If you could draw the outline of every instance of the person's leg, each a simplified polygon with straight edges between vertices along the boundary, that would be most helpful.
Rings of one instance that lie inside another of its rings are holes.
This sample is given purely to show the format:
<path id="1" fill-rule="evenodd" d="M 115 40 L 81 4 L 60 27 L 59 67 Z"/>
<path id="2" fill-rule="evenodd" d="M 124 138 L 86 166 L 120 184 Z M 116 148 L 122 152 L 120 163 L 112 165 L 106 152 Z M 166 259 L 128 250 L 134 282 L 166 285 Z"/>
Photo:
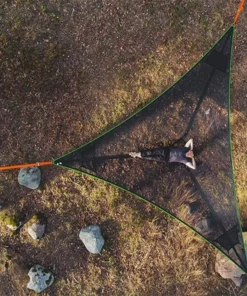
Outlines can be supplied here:
<path id="1" fill-rule="evenodd" d="M 153 157 L 157 157 L 159 154 L 159 152 L 154 149 L 152 150 L 146 150 L 139 152 L 133 152 L 129 153 L 130 156 L 136 158 L 142 158 L 149 159 L 153 159 Z"/>
<path id="2" fill-rule="evenodd" d="M 165 162 L 163 161 L 168 161 L 169 157 L 170 148 L 168 147 L 164 147 L 162 148 L 155 148 L 150 150 L 146 150 L 139 152 L 131 152 L 129 155 L 132 157 L 143 158 L 149 160 L 160 161 Z"/>

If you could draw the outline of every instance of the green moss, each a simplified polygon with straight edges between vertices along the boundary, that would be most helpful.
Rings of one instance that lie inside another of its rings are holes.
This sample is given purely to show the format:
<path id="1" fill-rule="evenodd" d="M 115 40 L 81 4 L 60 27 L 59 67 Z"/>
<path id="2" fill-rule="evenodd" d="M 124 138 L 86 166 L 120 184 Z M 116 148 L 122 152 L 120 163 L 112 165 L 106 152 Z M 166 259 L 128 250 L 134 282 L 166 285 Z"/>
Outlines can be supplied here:
<path id="1" fill-rule="evenodd" d="M 5 225 L 6 226 L 18 227 L 18 224 L 15 217 L 11 215 L 9 215 L 5 213 L 1 213 L 0 215 L 0 219 L 1 223 Z"/>
<path id="2" fill-rule="evenodd" d="M 17 227 L 18 225 L 14 217 L 6 217 L 5 221 L 6 225 L 11 225 L 9 226 Z"/>
<path id="3" fill-rule="evenodd" d="M 39 218 L 38 214 L 36 214 L 32 216 L 31 221 L 33 223 L 38 223 L 40 219 Z"/>

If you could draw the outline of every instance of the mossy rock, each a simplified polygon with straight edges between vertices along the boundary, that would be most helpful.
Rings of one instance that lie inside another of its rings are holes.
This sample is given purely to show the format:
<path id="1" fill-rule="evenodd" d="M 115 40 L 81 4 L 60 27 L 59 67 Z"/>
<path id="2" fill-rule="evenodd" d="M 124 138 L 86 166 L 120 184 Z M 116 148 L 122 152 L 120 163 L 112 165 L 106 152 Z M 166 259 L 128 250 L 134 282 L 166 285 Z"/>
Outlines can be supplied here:
<path id="1" fill-rule="evenodd" d="M 14 215 L 10 215 L 6 213 L 1 213 L 0 216 L 0 221 L 2 225 L 6 226 L 10 229 L 13 230 L 17 230 L 20 225 L 20 223 L 18 223 L 17 219 Z"/>

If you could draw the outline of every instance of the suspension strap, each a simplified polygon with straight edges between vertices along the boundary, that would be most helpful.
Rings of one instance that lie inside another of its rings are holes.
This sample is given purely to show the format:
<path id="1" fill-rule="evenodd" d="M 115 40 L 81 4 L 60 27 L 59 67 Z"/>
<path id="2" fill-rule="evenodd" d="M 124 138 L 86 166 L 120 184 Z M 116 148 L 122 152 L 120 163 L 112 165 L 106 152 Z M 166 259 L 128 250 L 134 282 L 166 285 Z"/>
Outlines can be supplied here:
<path id="1" fill-rule="evenodd" d="M 234 20 L 233 24 L 235 25 L 236 24 L 241 13 L 244 9 L 244 5 L 246 0 L 242 0 L 240 4 L 236 14 Z"/>
<path id="2" fill-rule="evenodd" d="M 18 169 L 31 167 L 35 167 L 51 165 L 54 163 L 51 161 L 47 161 L 45 162 L 39 162 L 26 164 L 14 165 L 8 166 L 4 166 L 0 167 L 0 171 L 16 169 Z"/>

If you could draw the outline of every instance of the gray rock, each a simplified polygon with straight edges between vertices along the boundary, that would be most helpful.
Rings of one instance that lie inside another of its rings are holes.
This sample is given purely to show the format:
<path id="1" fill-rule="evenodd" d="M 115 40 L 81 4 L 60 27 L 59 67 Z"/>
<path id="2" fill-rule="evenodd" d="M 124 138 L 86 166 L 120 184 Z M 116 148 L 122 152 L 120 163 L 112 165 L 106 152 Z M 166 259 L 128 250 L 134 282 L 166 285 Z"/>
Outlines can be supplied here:
<path id="1" fill-rule="evenodd" d="M 18 180 L 19 184 L 26 187 L 30 189 L 36 189 L 39 187 L 41 179 L 41 172 L 39 168 L 37 167 L 33 167 L 29 168 L 24 168 L 20 169 L 18 176 Z"/>
<path id="2" fill-rule="evenodd" d="M 45 231 L 45 225 L 44 225 L 37 223 L 35 223 L 33 224 L 29 226 L 28 225 L 27 231 L 34 240 L 39 240 L 43 235 Z"/>
<path id="3" fill-rule="evenodd" d="M 28 288 L 35 291 L 35 292 L 39 293 L 43 291 L 50 286 L 51 286 L 54 281 L 54 277 L 53 274 L 44 267 L 40 265 L 34 265 L 29 271 L 28 275 L 30 278 L 30 280 L 28 284 L 27 283 L 27 288 Z"/>
<path id="4" fill-rule="evenodd" d="M 195 224 L 195 227 L 197 231 L 203 234 L 208 233 L 212 230 L 212 220 L 209 218 L 205 218 L 207 219 L 203 219 L 199 221 Z"/>
<path id="5" fill-rule="evenodd" d="M 82 229 L 81 230 L 79 236 L 79 237 L 82 241 L 89 252 L 95 254 L 100 253 L 102 248 L 104 244 L 104 239 L 101 233 L 100 228 L 100 227 L 96 225 L 92 225 L 86 228 Z"/>
<path id="6" fill-rule="evenodd" d="M 242 275 L 246 274 L 245 273 L 224 255 L 220 253 L 218 253 L 216 257 L 215 267 L 215 271 L 220 274 L 221 277 L 225 279 L 230 279 L 234 282 L 237 287 L 240 287 L 242 283 Z"/>

